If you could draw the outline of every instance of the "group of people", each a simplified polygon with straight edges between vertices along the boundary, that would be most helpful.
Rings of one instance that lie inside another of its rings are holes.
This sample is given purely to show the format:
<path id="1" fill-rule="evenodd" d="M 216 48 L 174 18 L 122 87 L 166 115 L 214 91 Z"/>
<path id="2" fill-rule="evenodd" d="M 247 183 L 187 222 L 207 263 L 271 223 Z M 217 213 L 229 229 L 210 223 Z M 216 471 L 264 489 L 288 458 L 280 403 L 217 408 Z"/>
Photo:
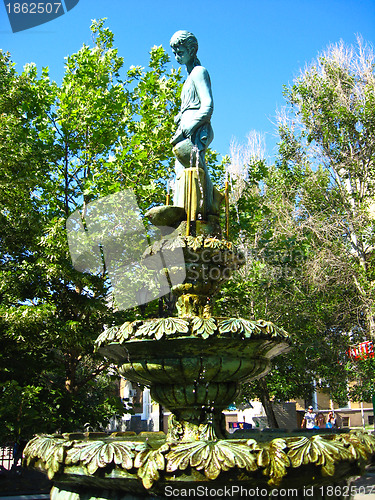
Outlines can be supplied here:
<path id="1" fill-rule="evenodd" d="M 317 415 L 314 411 L 313 406 L 309 406 L 307 411 L 304 416 L 301 424 L 301 428 L 311 429 L 332 428 L 338 427 L 337 426 L 336 418 L 333 411 L 329 412 L 327 419 L 325 418 L 324 414 L 320 412 Z"/>

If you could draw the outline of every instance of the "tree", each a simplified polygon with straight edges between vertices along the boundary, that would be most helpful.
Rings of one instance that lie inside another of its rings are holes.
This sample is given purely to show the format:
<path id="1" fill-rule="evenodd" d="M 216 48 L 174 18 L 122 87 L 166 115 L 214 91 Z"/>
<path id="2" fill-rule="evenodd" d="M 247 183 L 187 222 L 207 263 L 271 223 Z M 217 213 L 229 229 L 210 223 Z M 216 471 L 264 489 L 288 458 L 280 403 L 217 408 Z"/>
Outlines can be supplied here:
<path id="1" fill-rule="evenodd" d="M 273 398 L 279 401 L 286 401 L 297 397 L 307 399 L 311 396 L 315 379 L 319 372 L 323 385 L 327 379 L 325 375 L 330 367 L 329 383 L 341 386 L 345 376 L 344 367 L 338 363 L 339 355 L 348 348 L 347 338 L 339 336 L 336 325 L 329 326 L 333 321 L 333 308 L 340 298 L 322 296 L 306 279 L 310 254 L 310 234 L 303 229 L 295 217 L 295 209 L 300 200 L 302 191 L 308 183 L 308 175 L 304 175 L 304 168 L 285 168 L 285 164 L 267 165 L 263 159 L 249 154 L 245 173 L 241 174 L 240 181 L 232 179 L 232 192 L 237 200 L 237 208 L 232 208 L 231 225 L 234 234 L 240 234 L 238 244 L 246 255 L 245 264 L 225 286 L 217 302 L 221 307 L 220 314 L 270 320 L 285 328 L 291 334 L 292 348 L 289 354 L 274 358 L 271 371 L 263 380 L 244 385 L 243 392 L 244 399 L 259 398 L 266 410 L 270 424 L 276 428 L 277 424 L 269 399 Z"/>
<path id="2" fill-rule="evenodd" d="M 374 323 L 373 250 L 374 238 L 373 231 L 375 135 L 375 116 L 374 109 L 375 97 L 374 52 L 359 39 L 356 47 L 347 47 L 343 42 L 329 47 L 312 66 L 303 72 L 291 89 L 286 91 L 287 99 L 302 127 L 299 136 L 288 126 L 281 126 L 283 144 L 290 140 L 298 145 L 298 153 L 305 162 L 319 167 L 330 180 L 325 192 L 320 191 L 321 202 L 318 206 L 311 196 L 300 209 L 304 212 L 305 225 L 311 229 L 314 235 L 316 256 L 314 260 L 313 273 L 319 272 L 320 288 L 329 287 L 333 276 L 337 285 L 355 286 L 357 298 L 361 301 L 358 312 L 357 325 L 369 339 L 375 336 Z M 291 156 L 288 161 L 296 160 Z"/>
<path id="3" fill-rule="evenodd" d="M 105 325 L 137 318 L 139 310 L 117 311 L 110 300 L 110 284 L 105 274 L 98 276 L 76 271 L 71 264 L 65 229 L 66 218 L 78 209 L 84 221 L 86 208 L 90 202 L 125 188 L 133 188 L 142 211 L 150 207 L 151 203 L 163 201 L 165 185 L 161 174 L 171 168 L 172 156 L 168 138 L 172 135 L 173 117 L 178 108 L 179 72 L 167 71 L 168 56 L 161 47 L 151 48 L 149 69 L 131 68 L 121 77 L 123 62 L 113 45 L 113 35 L 101 19 L 92 23 L 94 44 L 92 48 L 85 45 L 75 54 L 67 58 L 64 77 L 60 87 L 49 80 L 48 71 L 44 69 L 40 78 L 34 65 L 28 65 L 22 75 L 17 75 L 8 56 L 3 55 L 1 79 L 3 84 L 0 99 L 2 132 L 8 136 L 3 147 L 17 152 L 12 156 L 3 151 L 0 167 L 7 197 L 2 206 L 3 223 L 16 225 L 18 232 L 10 231 L 1 240 L 1 315 L 2 369 L 0 373 L 3 395 L 0 413 L 12 438 L 27 437 L 35 431 L 76 430 L 88 423 L 94 428 L 104 424 L 113 413 L 121 411 L 122 405 L 107 374 L 109 366 L 94 350 L 93 343 Z M 15 96 L 11 102 L 7 96 Z"/>
<path id="4" fill-rule="evenodd" d="M 374 217 L 375 101 L 375 58 L 373 50 L 358 38 L 356 47 L 348 46 L 341 42 L 328 48 L 311 67 L 305 70 L 286 95 L 297 120 L 301 126 L 298 133 L 286 124 L 280 128 L 285 142 L 297 144 L 298 155 L 316 171 L 310 174 L 313 183 L 320 170 L 326 175 L 328 181 L 324 190 L 313 190 L 302 206 L 304 225 L 312 234 L 312 256 L 310 260 L 309 280 L 320 293 L 334 296 L 343 290 L 342 299 L 337 305 L 335 312 L 341 323 L 341 331 L 353 343 L 366 339 L 373 340 L 375 335 L 374 310 L 374 230 Z M 367 398 L 373 391 L 373 361 L 354 363 L 349 360 L 346 365 L 348 379 L 358 382 L 349 392 L 354 399 Z M 292 154 L 289 161 L 297 157 Z"/>
<path id="5" fill-rule="evenodd" d="M 262 317 L 275 321 L 292 334 L 293 348 L 287 356 L 275 360 L 275 366 L 262 385 L 274 398 L 308 397 L 314 381 L 329 389 L 336 400 L 348 400 L 347 382 L 356 378 L 352 363 L 347 359 L 345 352 L 350 344 L 373 336 L 374 297 L 373 260 L 373 217 L 374 119 L 374 53 L 359 40 L 357 48 L 347 47 L 341 42 L 328 48 L 322 56 L 302 73 L 291 88 L 286 88 L 287 112 L 280 116 L 280 142 L 275 165 L 267 165 L 260 155 L 249 154 L 244 169 L 238 169 L 233 181 L 237 209 L 233 211 L 234 235 L 240 231 L 240 242 L 248 256 L 246 266 L 226 288 L 223 303 L 233 313 Z M 366 375 L 351 393 L 358 398 L 373 386 L 372 363 L 370 359 L 362 366 Z M 261 388 L 254 383 L 247 389 L 261 397 Z M 235 194 L 240 186 L 243 195 Z"/>

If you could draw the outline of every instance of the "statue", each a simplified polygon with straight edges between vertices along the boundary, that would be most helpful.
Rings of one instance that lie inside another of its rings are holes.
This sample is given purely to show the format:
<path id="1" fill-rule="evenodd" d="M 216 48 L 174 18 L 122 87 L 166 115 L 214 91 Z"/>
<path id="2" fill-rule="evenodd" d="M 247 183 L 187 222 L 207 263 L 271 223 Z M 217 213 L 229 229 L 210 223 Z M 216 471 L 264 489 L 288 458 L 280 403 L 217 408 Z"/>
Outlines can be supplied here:
<path id="1" fill-rule="evenodd" d="M 198 44 L 196 37 L 188 31 L 177 31 L 172 37 L 170 43 L 178 64 L 186 65 L 188 76 L 183 86 L 181 96 L 181 112 L 174 118 L 178 128 L 171 140 L 176 161 L 175 167 L 176 173 L 175 189 L 173 204 L 184 208 L 187 214 L 188 220 L 206 219 L 208 215 L 218 215 L 222 195 L 215 189 L 209 176 L 205 162 L 205 153 L 213 138 L 213 131 L 210 121 L 213 110 L 213 101 L 210 78 L 207 70 L 201 65 L 197 56 Z"/>
<path id="2" fill-rule="evenodd" d="M 213 185 L 209 175 L 205 161 L 205 153 L 213 138 L 213 131 L 210 120 L 213 110 L 213 101 L 210 78 L 207 70 L 201 64 L 197 57 L 198 43 L 196 37 L 188 31 L 177 31 L 172 37 L 170 43 L 178 64 L 186 65 L 188 76 L 183 86 L 181 96 L 181 110 L 175 118 L 177 128 L 171 140 L 175 157 L 175 171 L 176 175 L 173 199 L 173 205 L 169 205 L 169 193 L 166 205 L 152 208 L 145 214 L 155 226 L 176 228 L 186 219 L 186 234 L 190 234 L 190 223 L 198 220 L 207 222 L 210 218 L 212 226 L 217 228 L 220 205 L 224 197 Z"/>

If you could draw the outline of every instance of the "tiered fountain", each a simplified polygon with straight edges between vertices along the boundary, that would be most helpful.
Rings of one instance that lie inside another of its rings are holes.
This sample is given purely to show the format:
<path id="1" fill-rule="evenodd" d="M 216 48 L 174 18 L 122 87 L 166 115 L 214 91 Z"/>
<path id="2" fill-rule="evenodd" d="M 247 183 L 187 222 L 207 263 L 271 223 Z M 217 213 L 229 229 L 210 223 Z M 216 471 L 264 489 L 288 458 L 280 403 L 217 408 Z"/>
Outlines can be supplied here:
<path id="1" fill-rule="evenodd" d="M 197 59 L 197 41 L 190 32 L 177 32 L 170 41 L 177 61 L 187 66 L 188 76 L 183 88 L 181 112 L 176 120 L 178 127 L 172 141 L 176 158 L 176 183 L 173 204 L 154 208 L 147 215 L 155 225 L 174 228 L 173 232 L 147 250 L 147 256 L 162 256 L 164 252 L 183 251 L 186 273 L 184 282 L 171 288 L 177 300 L 177 316 L 128 322 L 120 326 L 107 329 L 97 338 L 97 346 L 103 354 L 116 362 L 122 375 L 127 379 L 150 387 L 153 399 L 171 411 L 167 433 L 84 433 L 38 436 L 28 443 L 25 452 L 27 464 L 45 470 L 54 482 L 50 497 L 57 500 L 132 499 L 136 498 L 205 495 L 213 498 L 245 494 L 253 498 L 287 496 L 286 489 L 291 487 L 302 498 L 313 497 L 311 487 L 321 488 L 325 485 L 340 485 L 345 478 L 359 473 L 375 452 L 375 438 L 366 434 L 352 432 L 297 435 L 254 433 L 240 439 L 226 433 L 223 411 L 238 395 L 241 382 L 262 377 L 269 371 L 271 358 L 291 348 L 287 333 L 268 321 L 212 316 L 212 298 L 221 285 L 242 262 L 242 256 L 232 243 L 223 238 L 218 217 L 222 196 L 213 186 L 207 171 L 204 158 L 206 149 L 213 136 L 210 121 L 213 107 L 209 75 Z M 324 491 L 315 489 L 315 498 L 324 498 Z M 327 498 L 335 498 L 335 491 L 328 489 Z"/>

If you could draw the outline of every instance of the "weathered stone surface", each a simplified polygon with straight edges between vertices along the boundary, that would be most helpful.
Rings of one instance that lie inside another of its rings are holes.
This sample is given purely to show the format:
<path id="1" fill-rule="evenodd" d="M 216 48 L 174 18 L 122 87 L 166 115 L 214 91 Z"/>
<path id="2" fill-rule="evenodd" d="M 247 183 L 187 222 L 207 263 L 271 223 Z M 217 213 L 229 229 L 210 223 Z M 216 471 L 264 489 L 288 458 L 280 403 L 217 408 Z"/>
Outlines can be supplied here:
<path id="1" fill-rule="evenodd" d="M 169 205 L 161 206 L 154 207 L 147 211 L 145 215 L 150 221 L 153 225 L 158 226 L 168 226 L 172 228 L 176 228 L 186 216 L 185 210 L 181 207 Z"/>
<path id="2" fill-rule="evenodd" d="M 327 479 L 332 481 L 360 473 L 375 454 L 375 437 L 357 430 L 348 433 L 291 435 L 284 433 L 271 439 L 261 440 L 250 437 L 246 439 L 203 439 L 186 442 L 168 442 L 159 432 L 154 435 L 120 437 L 116 435 L 100 438 L 88 436 L 80 440 L 71 439 L 72 436 L 44 435 L 38 436 L 29 442 L 25 450 L 25 460 L 28 465 L 44 469 L 58 484 L 102 488 L 139 493 L 146 490 L 161 492 L 167 483 L 180 487 L 187 482 L 191 488 L 212 480 L 229 481 L 233 484 L 259 485 L 270 488 L 305 487 L 307 476 L 309 485 L 327 484 Z"/>

